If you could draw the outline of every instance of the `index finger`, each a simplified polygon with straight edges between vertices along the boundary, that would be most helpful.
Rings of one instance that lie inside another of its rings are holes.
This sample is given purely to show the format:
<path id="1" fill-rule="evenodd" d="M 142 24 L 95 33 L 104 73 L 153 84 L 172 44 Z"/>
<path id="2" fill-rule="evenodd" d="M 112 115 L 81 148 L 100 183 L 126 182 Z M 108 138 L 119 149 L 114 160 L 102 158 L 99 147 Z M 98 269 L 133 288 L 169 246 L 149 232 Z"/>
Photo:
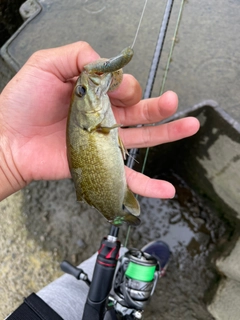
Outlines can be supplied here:
<path id="1" fill-rule="evenodd" d="M 159 122 L 171 116 L 176 112 L 178 104 L 178 99 L 177 94 L 171 91 L 168 91 L 159 97 L 151 98 L 142 100 L 135 104 L 131 105 L 127 108 L 121 108 L 113 107 L 114 111 L 115 111 L 118 122 L 125 126 L 129 126 L 143 124 L 154 123 Z"/>
<path id="2" fill-rule="evenodd" d="M 112 105 L 119 107 L 124 107 L 131 106 L 137 104 L 140 100 L 142 95 L 142 91 L 141 87 L 139 83 L 132 75 L 128 74 L 123 74 L 123 79 L 120 85 L 116 90 L 112 91 L 111 90 L 108 94 L 110 98 Z"/>

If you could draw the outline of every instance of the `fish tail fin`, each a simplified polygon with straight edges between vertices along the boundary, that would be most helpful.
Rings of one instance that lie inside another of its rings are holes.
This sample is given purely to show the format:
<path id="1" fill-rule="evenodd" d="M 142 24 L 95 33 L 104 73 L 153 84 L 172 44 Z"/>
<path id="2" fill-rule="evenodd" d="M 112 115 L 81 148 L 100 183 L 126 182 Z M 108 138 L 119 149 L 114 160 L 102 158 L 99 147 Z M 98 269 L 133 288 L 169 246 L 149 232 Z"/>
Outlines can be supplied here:
<path id="1" fill-rule="evenodd" d="M 130 225 L 136 226 L 140 224 L 141 220 L 137 217 L 131 214 L 128 213 L 124 215 L 124 222 L 128 223 Z"/>
<path id="2" fill-rule="evenodd" d="M 130 213 L 135 216 L 139 216 L 140 214 L 140 207 L 139 203 L 132 192 L 131 192 L 129 188 L 127 186 L 123 202 L 124 207 L 130 212 L 128 213 Z"/>

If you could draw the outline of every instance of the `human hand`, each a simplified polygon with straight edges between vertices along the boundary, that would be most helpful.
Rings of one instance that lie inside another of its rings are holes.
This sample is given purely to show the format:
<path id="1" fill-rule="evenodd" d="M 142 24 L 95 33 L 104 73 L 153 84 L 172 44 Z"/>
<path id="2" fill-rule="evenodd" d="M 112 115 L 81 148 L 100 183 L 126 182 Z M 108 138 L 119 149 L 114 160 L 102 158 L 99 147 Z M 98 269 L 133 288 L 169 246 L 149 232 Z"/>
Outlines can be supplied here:
<path id="1" fill-rule="evenodd" d="M 72 92 L 76 78 L 86 64 L 99 58 L 98 54 L 85 42 L 79 42 L 73 44 L 53 49 L 42 50 L 35 53 L 4 89 L 0 97 L 0 200 L 25 186 L 33 180 L 52 180 L 70 177 L 66 153 L 66 121 Z M 109 94 L 117 122 L 125 126 L 139 124 L 157 122 L 172 115 L 177 110 L 177 95 L 172 92 L 167 92 L 160 97 L 141 101 L 141 89 L 139 83 L 130 75 L 125 75 L 120 87 Z M 151 146 L 166 142 L 174 141 L 194 134 L 199 128 L 198 120 L 194 118 L 186 118 L 156 127 L 152 127 L 120 130 L 120 134 L 126 148 Z M 170 183 L 149 178 L 126 167 L 128 185 L 132 191 L 145 196 L 166 198 L 174 195 L 174 188 Z"/>

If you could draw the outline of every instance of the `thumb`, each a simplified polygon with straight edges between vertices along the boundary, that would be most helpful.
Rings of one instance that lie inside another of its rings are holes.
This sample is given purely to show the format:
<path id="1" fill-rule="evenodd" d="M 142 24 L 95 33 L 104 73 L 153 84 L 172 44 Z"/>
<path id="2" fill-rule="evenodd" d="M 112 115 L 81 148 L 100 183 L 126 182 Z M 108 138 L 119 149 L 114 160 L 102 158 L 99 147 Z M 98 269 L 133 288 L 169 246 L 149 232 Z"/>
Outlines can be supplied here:
<path id="1" fill-rule="evenodd" d="M 87 42 L 80 41 L 75 43 L 56 48 L 48 49 L 41 50 L 34 53 L 29 59 L 26 64 L 29 64 L 49 73 L 51 73 L 64 82 L 74 77 L 79 75 L 85 65 L 99 58 L 99 56 Z"/>

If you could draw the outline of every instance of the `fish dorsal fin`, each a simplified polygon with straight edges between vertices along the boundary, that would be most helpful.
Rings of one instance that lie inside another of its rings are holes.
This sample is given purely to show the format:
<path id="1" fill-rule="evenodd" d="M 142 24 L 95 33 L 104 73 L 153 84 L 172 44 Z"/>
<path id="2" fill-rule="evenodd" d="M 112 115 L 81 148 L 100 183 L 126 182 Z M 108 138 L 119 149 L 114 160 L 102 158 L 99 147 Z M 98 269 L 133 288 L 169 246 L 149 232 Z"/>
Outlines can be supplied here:
<path id="1" fill-rule="evenodd" d="M 140 214 L 140 207 L 138 202 L 134 195 L 127 186 L 126 190 L 125 195 L 123 202 L 124 207 L 133 215 L 135 216 L 139 216 Z"/>

